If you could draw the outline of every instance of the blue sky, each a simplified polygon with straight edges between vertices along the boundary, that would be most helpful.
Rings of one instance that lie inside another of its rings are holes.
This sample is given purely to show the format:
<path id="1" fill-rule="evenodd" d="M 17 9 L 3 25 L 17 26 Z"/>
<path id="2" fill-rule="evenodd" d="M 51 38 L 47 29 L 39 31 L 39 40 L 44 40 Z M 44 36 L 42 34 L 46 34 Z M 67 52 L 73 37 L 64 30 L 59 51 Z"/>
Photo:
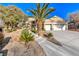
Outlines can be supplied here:
<path id="1" fill-rule="evenodd" d="M 56 9 L 55 11 L 51 13 L 50 17 L 54 16 L 55 15 L 56 15 L 64 19 L 65 20 L 67 20 L 67 16 L 68 14 L 79 10 L 79 3 L 52 3 L 48 6 L 51 7 L 52 7 Z M 35 4 L 33 3 L 0 3 L 2 5 L 6 6 L 10 5 L 14 5 L 20 8 L 21 8 L 21 9 L 25 14 L 30 15 L 31 15 L 31 13 L 27 11 L 26 10 L 26 9 L 35 8 L 36 8 Z"/>

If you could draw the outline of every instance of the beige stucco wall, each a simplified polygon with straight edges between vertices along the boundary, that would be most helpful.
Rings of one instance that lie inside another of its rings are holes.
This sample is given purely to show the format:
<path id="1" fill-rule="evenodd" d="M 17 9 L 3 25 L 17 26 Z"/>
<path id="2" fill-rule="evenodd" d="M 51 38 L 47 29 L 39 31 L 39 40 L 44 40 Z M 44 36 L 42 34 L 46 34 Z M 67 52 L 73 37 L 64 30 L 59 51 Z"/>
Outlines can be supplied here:
<path id="1" fill-rule="evenodd" d="M 59 30 L 67 30 L 67 25 L 65 23 L 61 29 L 61 25 L 55 24 L 53 24 L 49 25 L 51 24 L 44 24 L 44 29 L 47 30 L 51 30 L 51 26 L 52 25 L 52 30 L 56 31 Z"/>

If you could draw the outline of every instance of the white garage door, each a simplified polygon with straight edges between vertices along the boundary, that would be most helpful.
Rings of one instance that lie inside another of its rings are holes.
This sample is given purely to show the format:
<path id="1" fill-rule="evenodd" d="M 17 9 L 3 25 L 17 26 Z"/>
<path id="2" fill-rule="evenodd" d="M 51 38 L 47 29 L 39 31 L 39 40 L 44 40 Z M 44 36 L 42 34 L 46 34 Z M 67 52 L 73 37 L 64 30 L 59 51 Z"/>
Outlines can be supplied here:
<path id="1" fill-rule="evenodd" d="M 45 30 L 51 30 L 51 25 L 44 25 Z"/>

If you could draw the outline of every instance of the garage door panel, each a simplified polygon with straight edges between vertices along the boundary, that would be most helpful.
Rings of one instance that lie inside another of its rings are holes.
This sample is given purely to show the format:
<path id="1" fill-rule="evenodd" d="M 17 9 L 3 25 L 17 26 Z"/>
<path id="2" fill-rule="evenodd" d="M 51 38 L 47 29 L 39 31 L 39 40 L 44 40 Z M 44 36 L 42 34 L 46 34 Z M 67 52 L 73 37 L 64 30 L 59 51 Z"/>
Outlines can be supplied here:
<path id="1" fill-rule="evenodd" d="M 51 25 L 46 25 L 44 26 L 45 30 L 51 30 Z"/>

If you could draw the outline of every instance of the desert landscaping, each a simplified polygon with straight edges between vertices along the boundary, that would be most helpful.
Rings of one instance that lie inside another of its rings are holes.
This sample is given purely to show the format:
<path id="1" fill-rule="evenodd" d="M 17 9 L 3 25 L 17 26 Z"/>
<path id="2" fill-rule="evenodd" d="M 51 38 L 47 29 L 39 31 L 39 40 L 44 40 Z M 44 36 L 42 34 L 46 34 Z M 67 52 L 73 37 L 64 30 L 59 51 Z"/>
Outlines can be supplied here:
<path id="1" fill-rule="evenodd" d="M 73 13 L 71 13 L 70 18 L 68 21 L 65 20 L 61 17 L 57 15 L 57 16 L 55 15 L 50 18 L 49 17 L 50 14 L 56 11 L 56 9 L 52 7 L 49 7 L 50 4 L 48 3 L 41 3 L 43 4 L 38 3 L 33 5 L 36 7 L 34 8 L 29 8 L 25 10 L 32 14 L 30 15 L 32 16 L 25 14 L 27 13 L 24 13 L 22 9 L 14 5 L 10 5 L 6 6 L 0 5 L 0 56 L 73 56 L 71 55 L 76 56 L 78 56 L 79 54 L 79 46 L 76 44 L 79 44 L 78 39 L 79 39 L 78 34 L 79 36 L 79 32 L 76 32 L 79 30 L 78 25 L 79 25 L 78 22 L 79 20 L 77 16 L 79 15 L 78 13 L 77 15 L 77 12 L 75 17 Z"/>

